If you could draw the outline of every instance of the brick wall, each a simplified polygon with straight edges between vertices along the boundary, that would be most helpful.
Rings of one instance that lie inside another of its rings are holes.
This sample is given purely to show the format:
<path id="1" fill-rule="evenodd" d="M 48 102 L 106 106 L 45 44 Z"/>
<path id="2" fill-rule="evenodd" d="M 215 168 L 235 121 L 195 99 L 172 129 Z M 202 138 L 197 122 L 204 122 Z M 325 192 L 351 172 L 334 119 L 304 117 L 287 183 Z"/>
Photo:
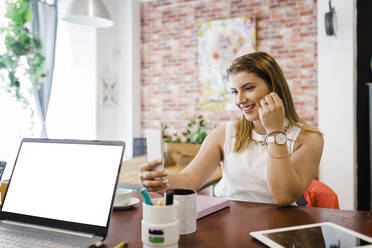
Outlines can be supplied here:
<path id="1" fill-rule="evenodd" d="M 284 72 L 291 90 L 298 114 L 311 125 L 317 126 L 317 28 L 316 23 L 317 15 L 317 0 L 202 0 L 198 1 L 188 0 L 159 0 L 141 3 L 142 29 L 142 129 L 160 127 L 161 122 L 167 124 L 170 132 L 176 131 L 180 132 L 184 130 L 188 121 L 198 114 L 203 114 L 207 121 L 208 126 L 219 125 L 240 116 L 240 112 L 228 111 L 201 111 L 199 106 L 200 86 L 198 79 L 198 57 L 197 23 L 213 20 L 244 16 L 256 16 L 257 30 L 257 50 L 267 52 L 277 59 Z"/>

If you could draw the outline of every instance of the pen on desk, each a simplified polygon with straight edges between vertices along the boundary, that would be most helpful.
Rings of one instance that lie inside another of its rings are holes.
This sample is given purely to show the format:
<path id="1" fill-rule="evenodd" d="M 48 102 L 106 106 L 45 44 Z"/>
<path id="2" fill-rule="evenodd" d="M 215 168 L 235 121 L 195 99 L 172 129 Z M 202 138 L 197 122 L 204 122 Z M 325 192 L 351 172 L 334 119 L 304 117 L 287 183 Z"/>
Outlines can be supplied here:
<path id="1" fill-rule="evenodd" d="M 164 193 L 165 197 L 165 205 L 173 205 L 173 201 L 174 191 L 172 190 L 168 190 Z"/>
<path id="2" fill-rule="evenodd" d="M 123 248 L 128 247 L 128 241 L 124 241 L 120 243 L 116 246 L 113 248 Z"/>
<path id="3" fill-rule="evenodd" d="M 139 191 L 142 197 L 146 204 L 150 205 L 154 205 L 153 204 L 151 200 L 148 192 L 146 188 L 143 188 Z"/>

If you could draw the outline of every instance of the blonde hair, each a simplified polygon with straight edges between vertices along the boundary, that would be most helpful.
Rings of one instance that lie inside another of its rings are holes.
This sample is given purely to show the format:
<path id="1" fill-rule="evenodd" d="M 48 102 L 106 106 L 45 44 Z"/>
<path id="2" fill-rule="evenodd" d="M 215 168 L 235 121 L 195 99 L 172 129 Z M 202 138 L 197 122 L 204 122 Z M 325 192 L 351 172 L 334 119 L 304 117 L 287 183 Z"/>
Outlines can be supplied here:
<path id="1" fill-rule="evenodd" d="M 288 120 L 290 125 L 298 127 L 308 131 L 319 132 L 319 130 L 305 123 L 298 115 L 295 109 L 290 91 L 286 80 L 280 67 L 277 63 L 271 56 L 264 52 L 254 52 L 236 58 L 228 69 L 227 72 L 228 78 L 231 74 L 235 74 L 244 71 L 255 74 L 266 82 L 270 89 L 272 91 L 278 94 L 283 103 L 285 111 L 285 116 Z M 235 123 L 235 137 L 234 152 L 238 152 L 248 147 L 252 140 L 252 135 L 253 123 L 247 120 L 244 115 Z"/>

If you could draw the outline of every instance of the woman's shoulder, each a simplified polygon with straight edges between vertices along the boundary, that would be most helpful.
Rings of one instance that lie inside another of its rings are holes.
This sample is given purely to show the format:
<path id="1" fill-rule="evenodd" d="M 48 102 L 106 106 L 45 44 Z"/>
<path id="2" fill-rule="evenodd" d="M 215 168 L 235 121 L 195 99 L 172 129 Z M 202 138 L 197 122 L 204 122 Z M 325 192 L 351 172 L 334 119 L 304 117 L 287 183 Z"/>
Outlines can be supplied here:
<path id="1" fill-rule="evenodd" d="M 221 135 L 225 136 L 226 132 L 229 131 L 234 131 L 235 129 L 236 120 L 232 121 L 225 122 L 224 124 L 223 124 L 215 128 L 211 131 L 211 135 L 212 133 L 216 135 Z"/>
<path id="2" fill-rule="evenodd" d="M 223 124 L 215 128 L 209 133 L 208 138 L 208 139 L 213 141 L 213 142 L 217 143 L 221 146 L 223 146 L 225 139 L 226 134 L 226 130 L 227 124 Z"/>
<path id="3" fill-rule="evenodd" d="M 305 129 L 301 129 L 301 130 L 296 141 L 296 145 L 295 150 L 304 145 L 309 146 L 313 146 L 323 149 L 324 143 L 324 141 L 322 133 L 318 131 L 309 130 Z"/>
<path id="4" fill-rule="evenodd" d="M 302 135 L 302 136 L 306 141 L 319 143 L 320 142 L 324 142 L 322 133 L 318 131 L 314 131 L 310 130 L 302 129 L 300 134 Z"/>
<path id="5" fill-rule="evenodd" d="M 221 136 L 222 134 L 224 135 L 226 131 L 226 128 L 228 124 L 225 124 L 221 125 L 213 129 L 210 133 L 210 135 L 217 136 Z"/>
<path id="6" fill-rule="evenodd" d="M 232 121 L 230 121 L 226 122 L 215 128 L 208 134 L 207 139 L 211 141 L 214 143 L 218 143 L 221 148 L 222 150 L 223 148 L 225 143 L 225 139 L 227 138 L 230 139 L 235 136 L 235 128 L 236 120 Z"/>

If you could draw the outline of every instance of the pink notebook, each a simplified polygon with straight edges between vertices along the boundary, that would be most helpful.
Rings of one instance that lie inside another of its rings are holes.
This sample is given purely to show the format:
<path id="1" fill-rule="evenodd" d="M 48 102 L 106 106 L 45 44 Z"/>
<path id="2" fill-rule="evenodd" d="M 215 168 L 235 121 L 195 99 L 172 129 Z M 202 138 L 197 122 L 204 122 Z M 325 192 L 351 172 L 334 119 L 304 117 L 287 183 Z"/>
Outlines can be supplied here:
<path id="1" fill-rule="evenodd" d="M 230 207 L 230 200 L 209 196 L 201 195 L 197 195 L 196 201 L 197 211 L 197 219 L 199 219 L 207 215 L 211 214 L 227 207 Z"/>

